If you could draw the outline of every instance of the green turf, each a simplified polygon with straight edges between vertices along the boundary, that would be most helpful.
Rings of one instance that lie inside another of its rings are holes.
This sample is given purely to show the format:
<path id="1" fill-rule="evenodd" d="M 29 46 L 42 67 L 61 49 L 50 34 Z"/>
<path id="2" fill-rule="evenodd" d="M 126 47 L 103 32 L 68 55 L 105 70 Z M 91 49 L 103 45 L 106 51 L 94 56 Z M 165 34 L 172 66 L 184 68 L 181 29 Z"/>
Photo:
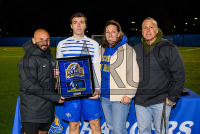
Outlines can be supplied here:
<path id="1" fill-rule="evenodd" d="M 185 88 L 188 88 L 193 91 L 199 94 L 200 94 L 200 47 L 180 47 L 179 49 L 181 53 L 184 63 L 185 67 L 186 80 L 185 81 Z"/>
<path id="2" fill-rule="evenodd" d="M 79 89 L 75 89 L 67 90 L 67 92 L 71 92 L 82 91 L 86 90 L 86 88 L 77 88 Z M 75 92 L 75 94 L 76 94 L 76 93 Z"/>
<path id="3" fill-rule="evenodd" d="M 17 98 L 19 95 L 19 90 L 18 73 L 17 64 L 24 53 L 22 47 L 0 47 L 0 109 L 0 120 L 1 118 L 0 127 L 1 134 L 10 134 L 12 131 L 13 122 L 14 118 L 16 104 Z M 200 48 L 198 47 L 179 47 L 182 56 L 184 61 L 185 67 L 186 77 L 185 88 L 188 88 L 193 91 L 199 94 L 200 94 Z M 55 58 L 55 48 L 52 48 L 52 53 Z"/>

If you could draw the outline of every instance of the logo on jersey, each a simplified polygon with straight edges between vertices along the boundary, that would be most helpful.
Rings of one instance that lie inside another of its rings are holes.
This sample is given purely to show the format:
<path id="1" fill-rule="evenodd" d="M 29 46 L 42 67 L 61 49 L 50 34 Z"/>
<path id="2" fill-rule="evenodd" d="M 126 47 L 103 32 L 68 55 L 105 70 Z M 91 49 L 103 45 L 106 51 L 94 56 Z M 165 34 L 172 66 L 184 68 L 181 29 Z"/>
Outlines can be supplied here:
<path id="1" fill-rule="evenodd" d="M 83 67 L 82 69 L 78 63 L 71 63 L 66 70 L 66 77 L 69 78 L 79 76 L 79 77 L 83 77 L 84 75 Z"/>

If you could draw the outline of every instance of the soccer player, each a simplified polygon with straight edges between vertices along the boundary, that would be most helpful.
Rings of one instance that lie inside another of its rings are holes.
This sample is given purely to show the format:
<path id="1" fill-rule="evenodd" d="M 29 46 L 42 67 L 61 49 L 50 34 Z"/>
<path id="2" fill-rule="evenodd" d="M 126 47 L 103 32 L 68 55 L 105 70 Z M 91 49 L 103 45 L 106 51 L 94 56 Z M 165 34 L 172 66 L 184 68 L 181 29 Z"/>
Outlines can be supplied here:
<path id="1" fill-rule="evenodd" d="M 72 57 L 77 56 L 84 56 L 89 55 L 92 57 L 93 67 L 95 71 L 96 78 L 99 78 L 98 68 L 99 56 L 99 44 L 95 41 L 85 36 L 85 31 L 86 27 L 87 19 L 82 13 L 74 13 L 76 14 L 72 15 L 70 19 L 71 27 L 73 31 L 73 36 L 59 42 L 58 46 L 57 47 L 57 51 L 56 58 Z M 70 134 L 78 134 L 79 132 L 80 123 L 81 117 L 81 112 L 83 115 L 85 120 L 89 121 L 90 126 L 93 134 L 101 134 L 100 118 L 102 113 L 101 104 L 99 99 L 99 95 L 100 91 L 98 84 L 98 79 L 95 85 L 95 91 L 93 97 L 87 98 L 68 101 L 67 100 L 64 104 L 64 114 L 63 119 L 67 121 L 69 121 L 69 130 Z"/>

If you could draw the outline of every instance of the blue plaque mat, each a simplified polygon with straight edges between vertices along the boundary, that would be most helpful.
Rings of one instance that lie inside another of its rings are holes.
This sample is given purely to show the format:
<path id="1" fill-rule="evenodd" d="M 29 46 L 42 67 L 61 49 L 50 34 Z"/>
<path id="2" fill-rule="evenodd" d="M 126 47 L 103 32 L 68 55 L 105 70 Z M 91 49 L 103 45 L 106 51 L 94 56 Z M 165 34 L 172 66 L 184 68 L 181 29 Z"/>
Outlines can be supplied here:
<path id="1" fill-rule="evenodd" d="M 58 91 L 64 98 L 65 96 L 65 100 L 78 99 L 92 96 L 92 95 L 94 92 L 94 87 L 93 72 L 92 67 L 91 56 L 81 56 L 79 57 L 61 58 L 57 59 L 57 67 L 60 73 L 60 74 L 57 79 Z"/>

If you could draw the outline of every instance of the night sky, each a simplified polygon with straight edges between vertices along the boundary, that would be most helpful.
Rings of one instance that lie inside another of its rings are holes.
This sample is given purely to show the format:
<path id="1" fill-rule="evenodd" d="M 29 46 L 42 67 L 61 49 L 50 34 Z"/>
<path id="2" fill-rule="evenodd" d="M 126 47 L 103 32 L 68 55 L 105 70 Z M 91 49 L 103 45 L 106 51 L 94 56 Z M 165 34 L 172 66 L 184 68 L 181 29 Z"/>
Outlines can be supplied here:
<path id="1" fill-rule="evenodd" d="M 28 37 L 32 36 L 34 31 L 39 28 L 43 28 L 49 31 L 50 35 L 55 37 L 58 36 L 70 36 L 71 29 L 69 20 L 71 15 L 77 12 L 82 12 L 86 16 L 88 20 L 86 32 L 87 31 L 86 35 L 90 36 L 93 35 L 98 35 L 103 33 L 105 23 L 112 19 L 117 20 L 121 24 L 123 32 L 128 36 L 137 36 L 141 35 L 141 24 L 144 19 L 149 16 L 155 18 L 158 22 L 159 26 L 165 34 L 200 34 L 200 8 L 198 0 L 194 2 L 190 1 L 177 1 L 173 0 L 163 1 L 152 0 L 147 2 L 141 0 L 135 1 L 128 0 L 114 1 L 95 1 L 61 0 L 33 0 L 35 1 L 27 0 L 0 0 L 0 19 L 0 37 Z"/>

